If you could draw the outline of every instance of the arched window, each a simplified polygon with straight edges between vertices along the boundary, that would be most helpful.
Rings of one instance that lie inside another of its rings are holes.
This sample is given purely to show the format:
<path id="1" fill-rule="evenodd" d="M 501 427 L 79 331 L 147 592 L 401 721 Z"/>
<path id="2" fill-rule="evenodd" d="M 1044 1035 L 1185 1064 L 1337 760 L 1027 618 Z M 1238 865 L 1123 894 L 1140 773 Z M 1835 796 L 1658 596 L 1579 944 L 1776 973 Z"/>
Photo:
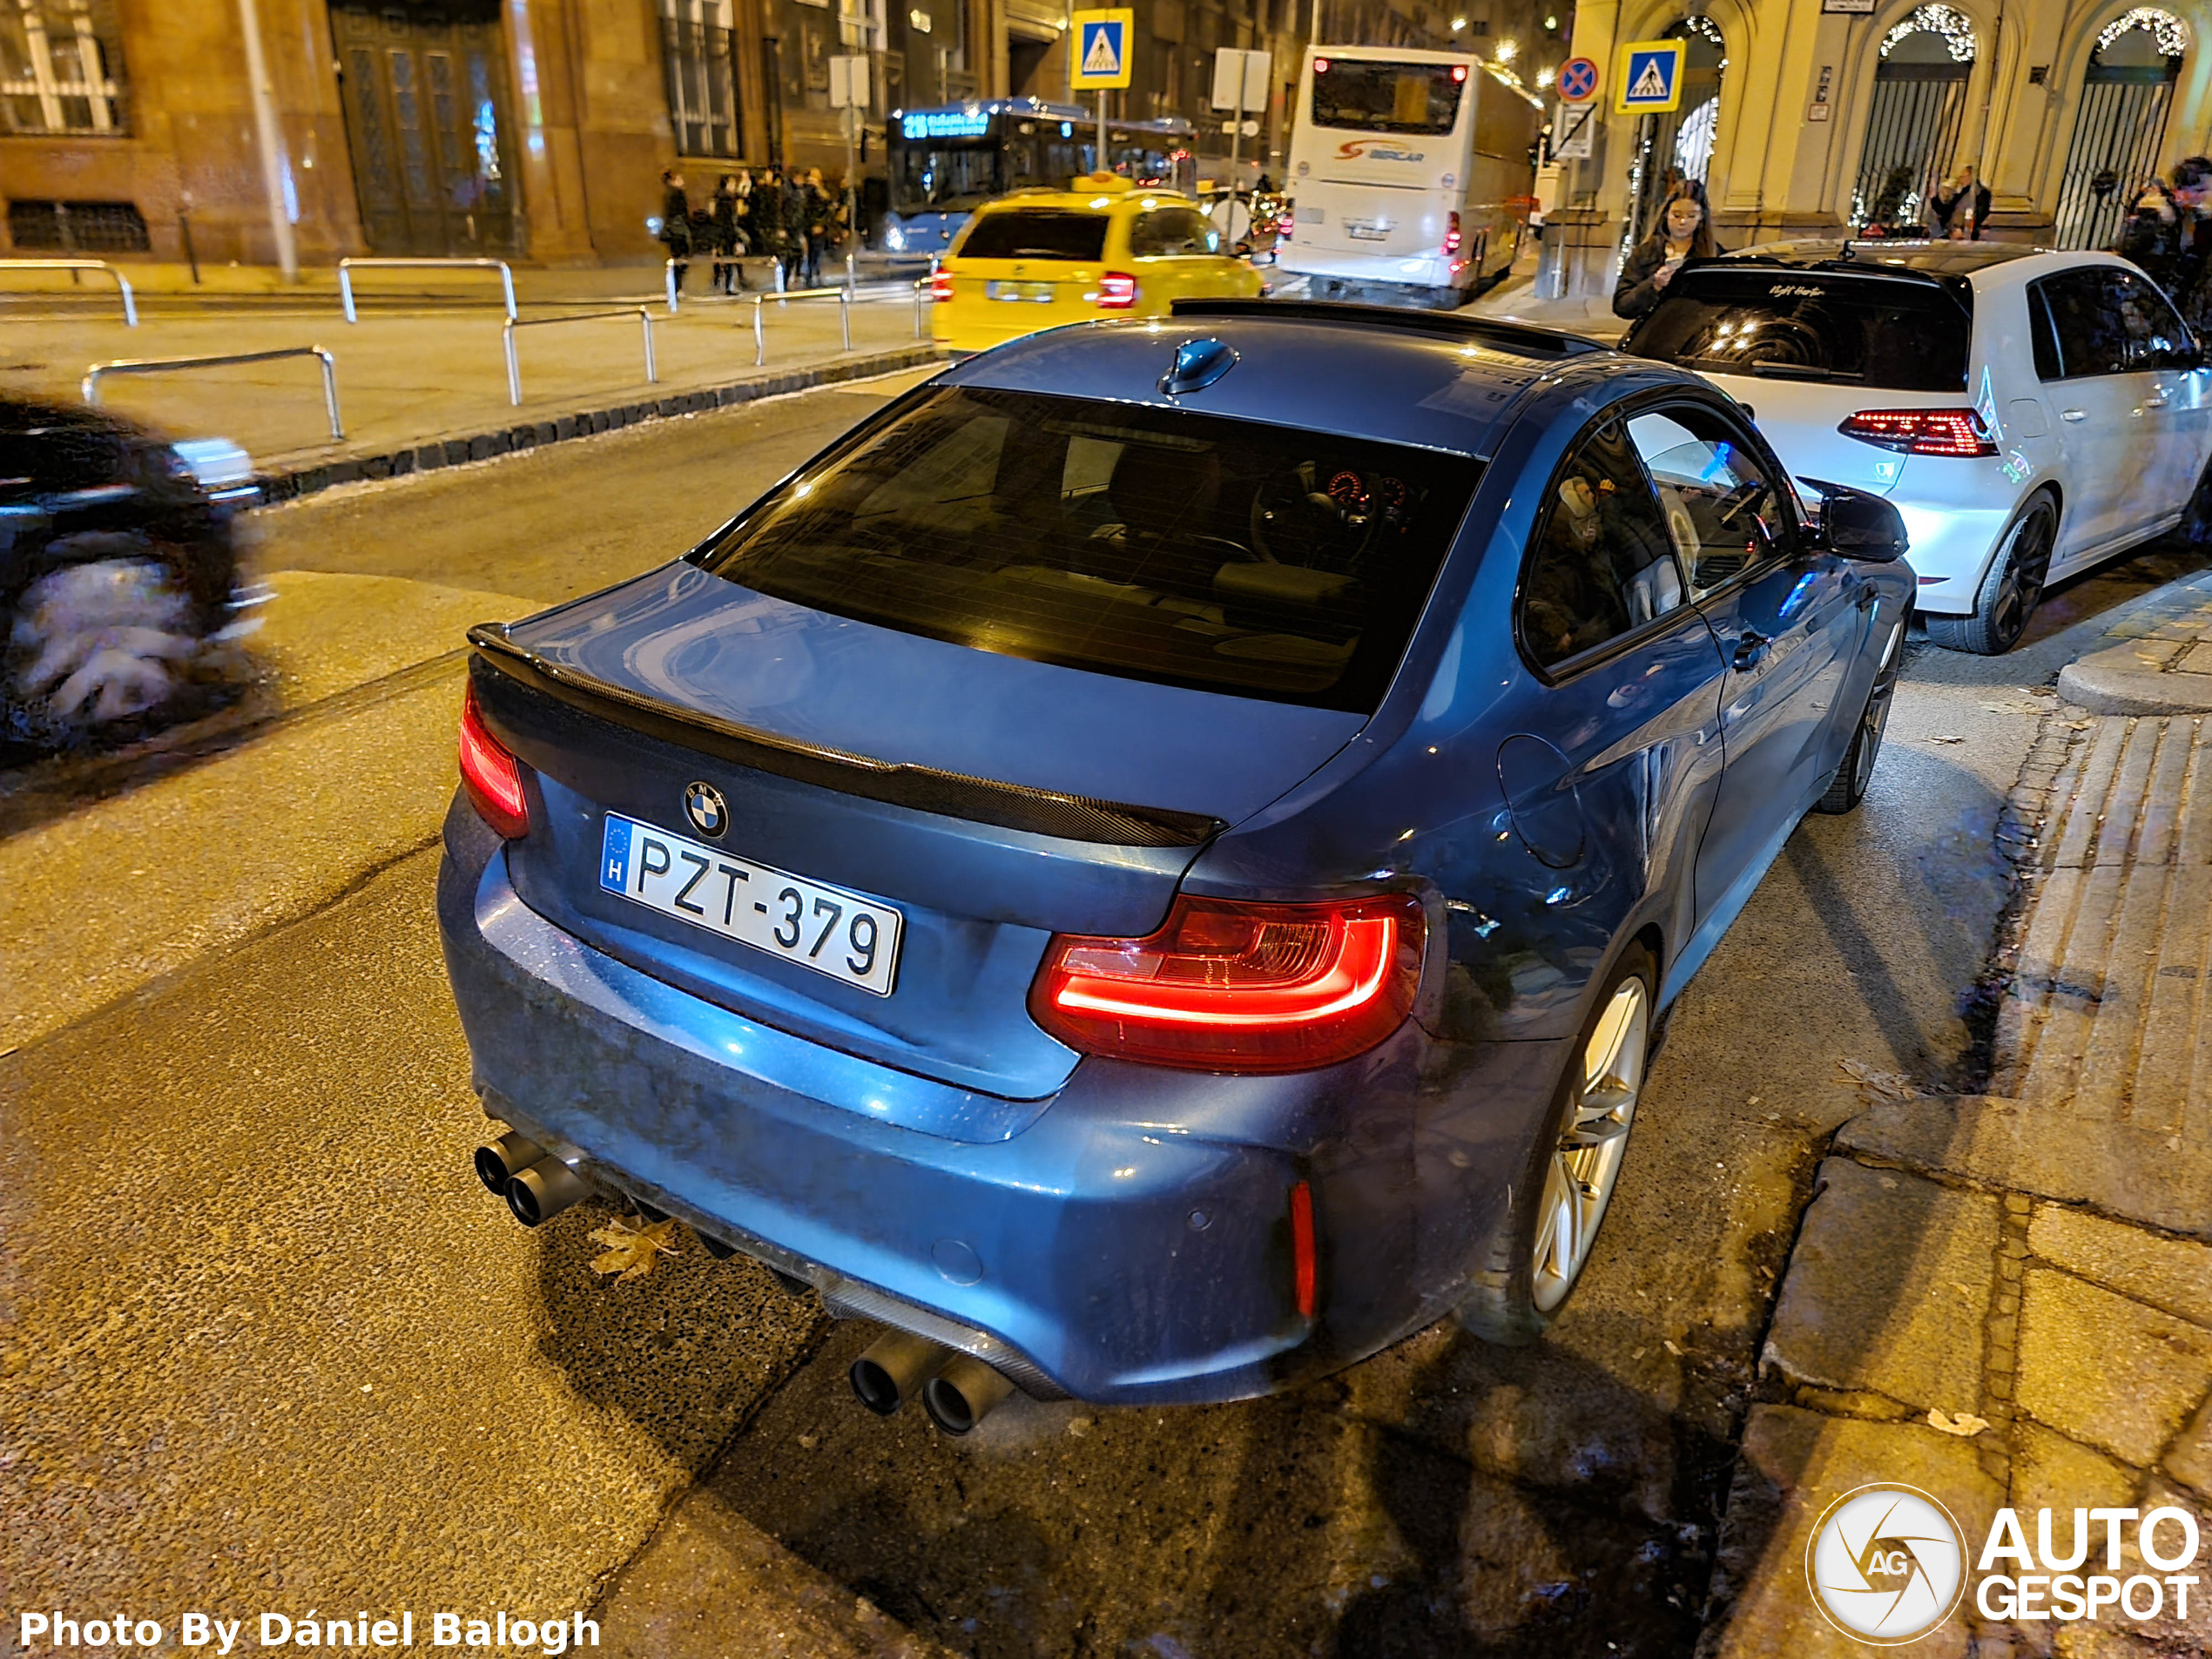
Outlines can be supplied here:
<path id="1" fill-rule="evenodd" d="M 1890 30 L 1881 42 L 1865 135 L 1849 216 L 1854 228 L 1877 223 L 1891 233 L 1916 233 L 1925 228 L 1927 195 L 1952 168 L 1978 43 L 1970 22 L 1962 13 L 1939 3 L 1921 5 Z"/>
<path id="2" fill-rule="evenodd" d="M 2084 73 L 2079 111 L 2061 182 L 2054 235 L 2057 246 L 2073 248 L 2109 246 L 2116 239 L 2128 205 L 2143 185 L 2158 175 L 2173 92 L 2191 42 L 2188 26 L 2172 12 L 2141 6 L 2115 17 L 2101 30 Z"/>

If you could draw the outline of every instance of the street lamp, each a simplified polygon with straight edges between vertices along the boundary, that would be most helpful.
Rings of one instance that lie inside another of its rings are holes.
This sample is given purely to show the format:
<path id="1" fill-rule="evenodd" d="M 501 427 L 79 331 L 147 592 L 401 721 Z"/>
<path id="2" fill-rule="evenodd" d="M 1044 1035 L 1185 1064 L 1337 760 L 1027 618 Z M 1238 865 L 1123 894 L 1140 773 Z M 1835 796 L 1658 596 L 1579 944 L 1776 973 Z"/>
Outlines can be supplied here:
<path id="1" fill-rule="evenodd" d="M 1453 19 L 1450 25 L 1451 32 L 1457 33 L 1461 32 L 1467 27 L 1467 20 L 1465 17 L 1460 17 Z"/>
<path id="2" fill-rule="evenodd" d="M 1498 41 L 1494 48 L 1494 57 L 1501 64 L 1510 64 L 1518 54 L 1518 43 L 1511 37 L 1506 37 Z"/>

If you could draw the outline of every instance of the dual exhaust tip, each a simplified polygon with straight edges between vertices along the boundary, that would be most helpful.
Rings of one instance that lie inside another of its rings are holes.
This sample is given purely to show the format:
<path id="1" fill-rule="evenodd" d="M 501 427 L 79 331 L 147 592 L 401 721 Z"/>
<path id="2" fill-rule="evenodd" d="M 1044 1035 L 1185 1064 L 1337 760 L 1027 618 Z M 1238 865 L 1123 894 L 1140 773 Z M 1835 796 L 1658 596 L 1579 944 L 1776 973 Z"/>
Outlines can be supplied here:
<path id="1" fill-rule="evenodd" d="M 853 1365 L 847 1375 L 860 1403 L 881 1416 L 892 1416 L 918 1392 L 930 1420 L 945 1433 L 965 1435 L 1013 1392 L 1014 1384 L 1001 1372 L 976 1358 L 909 1332 L 892 1330 L 876 1340 Z"/>
<path id="2" fill-rule="evenodd" d="M 1010 1379 L 980 1359 L 913 1333 L 892 1330 L 874 1342 L 851 1366 L 848 1379 L 860 1402 L 880 1415 L 890 1417 L 919 1392 L 927 1415 L 941 1430 L 955 1436 L 968 1433 L 1014 1391 Z M 533 1229 L 589 1196 L 593 1190 L 558 1157 L 517 1132 L 511 1131 L 474 1154 L 475 1170 L 487 1190 L 503 1199 L 518 1223 Z"/>
<path id="3" fill-rule="evenodd" d="M 486 1189 L 504 1200 L 516 1219 L 527 1227 L 536 1227 L 590 1195 L 592 1189 L 563 1162 L 517 1132 L 509 1132 L 493 1143 L 479 1148 L 474 1157 L 475 1170 Z"/>

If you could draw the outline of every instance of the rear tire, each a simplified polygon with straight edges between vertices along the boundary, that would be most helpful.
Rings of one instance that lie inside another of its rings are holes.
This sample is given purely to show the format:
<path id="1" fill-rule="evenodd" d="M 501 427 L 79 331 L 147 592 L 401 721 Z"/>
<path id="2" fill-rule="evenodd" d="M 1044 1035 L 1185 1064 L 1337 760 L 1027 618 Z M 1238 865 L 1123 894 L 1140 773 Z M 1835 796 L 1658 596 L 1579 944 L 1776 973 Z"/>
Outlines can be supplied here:
<path id="1" fill-rule="evenodd" d="M 1826 814 L 1844 814 L 1854 810 L 1864 798 L 1878 754 L 1901 666 L 1902 651 L 1910 614 L 1896 623 L 1850 745 L 1836 774 L 1814 809 Z"/>
<path id="2" fill-rule="evenodd" d="M 1635 944 L 1617 962 L 1581 1033 L 1546 1121 L 1513 1192 L 1512 1202 L 1457 1315 L 1464 1329 L 1498 1345 L 1524 1346 L 1542 1336 L 1558 1316 L 1587 1265 L 1618 1179 L 1659 1022 L 1656 1005 L 1657 964 L 1648 948 Z"/>
<path id="3" fill-rule="evenodd" d="M 2059 514 L 2048 496 L 2042 496 L 2013 524 L 1983 579 L 1971 616 L 1930 616 L 1926 619 L 1929 640 L 1948 649 L 1984 655 L 2003 655 L 2020 641 L 2040 597 L 2047 580 Z"/>

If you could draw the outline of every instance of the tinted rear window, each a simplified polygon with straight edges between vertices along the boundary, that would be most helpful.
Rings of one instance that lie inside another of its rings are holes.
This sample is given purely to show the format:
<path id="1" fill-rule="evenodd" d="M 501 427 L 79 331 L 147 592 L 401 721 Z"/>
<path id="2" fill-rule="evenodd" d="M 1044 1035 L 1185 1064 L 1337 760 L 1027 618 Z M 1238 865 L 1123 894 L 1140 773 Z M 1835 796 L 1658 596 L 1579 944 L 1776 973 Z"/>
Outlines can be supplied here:
<path id="1" fill-rule="evenodd" d="M 1313 82 L 1312 118 L 1315 126 L 1410 134 L 1447 134 L 1453 130 L 1465 84 L 1466 67 L 1444 64 L 1379 63 L 1328 59 L 1326 70 L 1317 68 Z"/>
<path id="2" fill-rule="evenodd" d="M 1366 714 L 1377 705 L 1404 650 L 1481 469 L 1474 460 L 1313 432 L 1123 404 L 974 388 L 943 388 L 909 407 L 819 469 L 787 484 L 703 560 L 706 568 L 752 590 L 843 617 L 982 650 L 1139 680 Z"/>
<path id="3" fill-rule="evenodd" d="M 1765 270 L 1742 273 L 1707 267 L 1688 273 L 1622 341 L 1624 350 L 1711 373 L 1840 381 L 1886 389 L 1937 393 L 1966 388 L 1971 318 L 1946 290 L 1906 282 Z"/>
<path id="4" fill-rule="evenodd" d="M 970 223 L 966 238 L 955 251 L 960 257 L 990 259 L 1028 259 L 1093 262 L 1103 257 L 1109 220 L 1105 215 L 1062 211 L 1027 209 L 980 214 Z"/>

